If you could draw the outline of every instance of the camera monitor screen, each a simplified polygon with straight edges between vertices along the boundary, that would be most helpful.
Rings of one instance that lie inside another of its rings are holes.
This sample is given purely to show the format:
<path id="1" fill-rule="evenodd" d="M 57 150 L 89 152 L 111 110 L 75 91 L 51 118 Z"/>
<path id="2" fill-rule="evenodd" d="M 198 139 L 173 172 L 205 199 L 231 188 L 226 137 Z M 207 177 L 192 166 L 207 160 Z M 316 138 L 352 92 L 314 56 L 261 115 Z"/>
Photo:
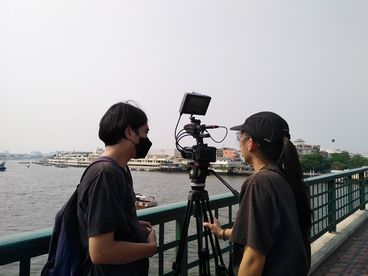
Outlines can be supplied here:
<path id="1" fill-rule="evenodd" d="M 181 104 L 180 110 L 180 114 L 201 115 L 205 115 L 211 99 L 211 97 L 192 92 L 194 93 L 186 93 Z"/>

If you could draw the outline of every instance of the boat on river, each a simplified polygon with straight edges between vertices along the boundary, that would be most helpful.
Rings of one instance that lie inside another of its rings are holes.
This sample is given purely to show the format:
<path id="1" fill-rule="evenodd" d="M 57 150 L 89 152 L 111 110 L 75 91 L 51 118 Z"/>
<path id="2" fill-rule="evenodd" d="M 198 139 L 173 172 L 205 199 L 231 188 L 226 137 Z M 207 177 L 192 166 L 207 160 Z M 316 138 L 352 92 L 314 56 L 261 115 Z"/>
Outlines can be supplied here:
<path id="1" fill-rule="evenodd" d="M 0 164 L 0 171 L 5 171 L 6 169 L 5 165 L 5 161 L 1 161 Z"/>
<path id="2" fill-rule="evenodd" d="M 157 206 L 157 202 L 156 202 L 154 197 L 152 196 L 147 196 L 140 193 L 136 193 L 135 195 L 136 197 L 136 201 L 135 203 L 136 209 L 143 209 Z"/>

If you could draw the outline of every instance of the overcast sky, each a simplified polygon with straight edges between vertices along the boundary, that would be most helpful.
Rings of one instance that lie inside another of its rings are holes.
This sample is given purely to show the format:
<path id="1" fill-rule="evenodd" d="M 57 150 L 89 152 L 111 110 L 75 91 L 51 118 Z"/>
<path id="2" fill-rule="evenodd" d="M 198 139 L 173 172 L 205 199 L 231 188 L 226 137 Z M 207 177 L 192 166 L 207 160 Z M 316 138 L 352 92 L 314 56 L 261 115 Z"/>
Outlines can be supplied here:
<path id="1" fill-rule="evenodd" d="M 367 108 L 368 100 L 368 0 L 248 1 L 171 1 L 149 0 L 145 1 L 13 0 L 0 0 L 0 150 L 21 153 L 33 151 L 80 150 L 90 151 L 103 146 L 97 135 L 99 120 L 110 106 L 119 101 L 133 100 L 148 114 L 151 140 L 155 149 L 174 149 L 174 130 L 179 114 L 179 107 L 185 92 L 195 91 L 212 97 L 206 116 L 198 116 L 202 123 L 223 125 L 227 127 L 242 123 L 246 117 L 258 111 L 269 110 L 278 113 L 288 121 L 293 139 L 301 138 L 308 143 L 319 144 L 323 148 L 342 149 L 357 153 L 368 153 Z M 220 144 L 209 144 L 219 147 L 225 146 L 238 147 L 234 133 L 230 132 L 227 138 Z M 218 141 L 225 132 L 216 129 L 213 134 Z M 189 123 L 189 116 L 183 116 L 180 125 Z"/>

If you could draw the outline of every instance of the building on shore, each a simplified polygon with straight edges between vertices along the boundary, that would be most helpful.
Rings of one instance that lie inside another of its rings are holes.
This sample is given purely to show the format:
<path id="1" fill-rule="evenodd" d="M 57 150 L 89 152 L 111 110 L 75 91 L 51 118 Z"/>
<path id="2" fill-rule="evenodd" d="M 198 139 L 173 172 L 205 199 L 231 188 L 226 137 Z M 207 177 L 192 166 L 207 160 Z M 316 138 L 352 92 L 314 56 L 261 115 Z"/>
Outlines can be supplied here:
<path id="1" fill-rule="evenodd" d="M 298 152 L 299 156 L 306 154 L 317 153 L 321 152 L 320 151 L 320 145 L 318 145 L 306 144 L 304 140 L 300 139 L 298 139 L 293 142 Z"/>
<path id="2" fill-rule="evenodd" d="M 223 158 L 231 160 L 240 160 L 240 154 L 239 150 L 235 150 L 237 149 L 222 147 L 224 148 L 221 148 L 217 149 L 216 154 L 217 159 L 221 159 Z"/>
<path id="3" fill-rule="evenodd" d="M 216 172 L 222 174 L 230 174 L 228 175 L 235 174 L 250 175 L 253 171 L 252 167 L 239 160 L 233 160 L 225 158 L 221 158 L 216 160 L 216 162 L 211 163 L 211 168 Z"/>

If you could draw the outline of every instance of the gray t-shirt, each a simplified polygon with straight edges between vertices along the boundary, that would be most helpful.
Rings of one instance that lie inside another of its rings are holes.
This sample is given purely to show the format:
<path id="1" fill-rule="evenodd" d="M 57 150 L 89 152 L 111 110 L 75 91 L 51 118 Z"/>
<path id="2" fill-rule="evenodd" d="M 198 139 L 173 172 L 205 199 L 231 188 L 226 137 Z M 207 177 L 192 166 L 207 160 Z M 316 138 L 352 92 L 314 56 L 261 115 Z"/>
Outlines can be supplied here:
<path id="1" fill-rule="evenodd" d="M 241 189 L 239 201 L 240 206 L 234 224 L 231 240 L 233 243 L 232 265 L 234 274 L 237 275 L 240 263 L 242 259 L 245 245 L 258 250 L 266 257 L 265 264 L 262 275 L 307 275 L 310 267 L 310 244 L 304 242 L 303 236 L 299 225 L 297 211 L 293 193 L 286 179 L 275 165 L 267 165 L 261 170 L 247 178 Z"/>
<path id="2" fill-rule="evenodd" d="M 113 232 L 115 240 L 146 243 L 146 234 L 143 233 L 139 225 L 135 207 L 135 196 L 132 184 L 132 179 L 129 170 L 126 171 L 118 165 L 112 158 L 109 162 L 100 162 L 92 165 L 88 170 L 78 188 L 78 209 L 77 209 L 80 231 L 80 235 L 85 254 L 86 261 L 88 269 L 88 275 L 148 275 L 148 258 L 143 259 L 132 263 L 121 265 L 96 265 L 92 264 L 88 256 L 88 238 L 97 235 Z"/>

